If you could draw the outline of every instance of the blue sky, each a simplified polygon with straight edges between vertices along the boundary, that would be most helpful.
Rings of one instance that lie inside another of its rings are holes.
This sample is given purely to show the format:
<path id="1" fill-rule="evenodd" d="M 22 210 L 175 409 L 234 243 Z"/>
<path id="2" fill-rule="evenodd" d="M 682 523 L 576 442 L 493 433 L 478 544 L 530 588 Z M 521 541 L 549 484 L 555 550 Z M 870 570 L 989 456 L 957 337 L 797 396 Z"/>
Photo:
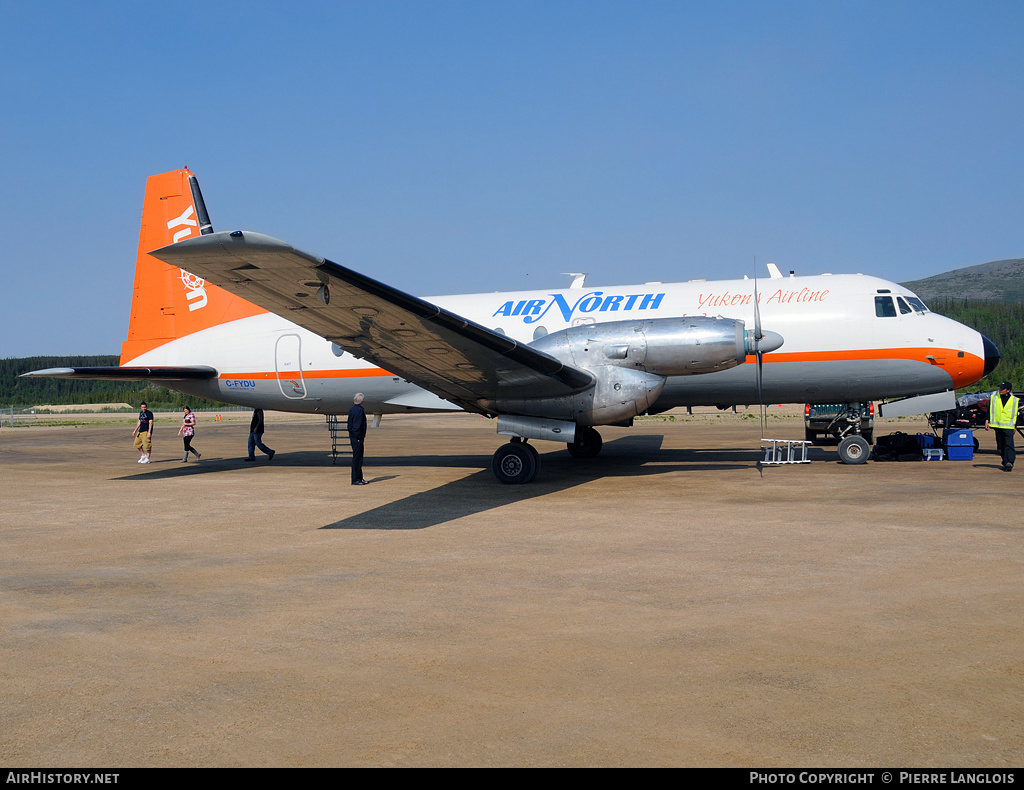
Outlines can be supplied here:
<path id="1" fill-rule="evenodd" d="M 564 271 L 588 271 L 592 285 L 741 277 L 769 260 L 799 273 L 864 272 L 900 281 L 1024 253 L 1024 2 L 528 2 L 415 0 L 348 3 L 34 3 L 0 1 L 0 99 L 2 275 L 0 355 L 118 353 L 126 330 L 145 177 L 187 165 L 197 174 L 216 230 L 259 230 L 419 295 L 565 286 Z"/>

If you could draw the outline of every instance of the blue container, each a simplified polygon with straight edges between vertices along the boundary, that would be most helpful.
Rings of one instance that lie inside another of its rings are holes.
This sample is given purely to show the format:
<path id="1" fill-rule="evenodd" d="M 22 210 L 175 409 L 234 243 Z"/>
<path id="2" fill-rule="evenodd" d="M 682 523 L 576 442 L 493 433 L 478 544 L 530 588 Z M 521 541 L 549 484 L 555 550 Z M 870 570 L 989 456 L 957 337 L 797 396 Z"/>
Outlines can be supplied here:
<path id="1" fill-rule="evenodd" d="M 945 429 L 943 437 L 943 442 L 946 448 L 947 458 L 952 461 L 961 460 L 973 460 L 974 448 L 974 438 L 972 429 Z"/>

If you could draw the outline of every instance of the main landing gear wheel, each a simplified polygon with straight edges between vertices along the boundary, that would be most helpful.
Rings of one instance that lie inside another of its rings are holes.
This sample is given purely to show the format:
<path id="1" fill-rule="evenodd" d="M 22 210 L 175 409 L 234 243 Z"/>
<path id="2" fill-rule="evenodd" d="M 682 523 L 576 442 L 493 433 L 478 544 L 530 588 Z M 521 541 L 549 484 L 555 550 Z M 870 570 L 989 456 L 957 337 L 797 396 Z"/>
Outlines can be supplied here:
<path id="1" fill-rule="evenodd" d="M 867 461 L 870 450 L 870 445 L 863 437 L 856 435 L 845 437 L 839 444 L 838 451 L 840 460 L 845 464 L 854 465 L 862 464 Z"/>
<path id="2" fill-rule="evenodd" d="M 567 443 L 568 452 L 575 458 L 579 459 L 596 457 L 601 450 L 603 443 L 602 438 L 598 431 L 591 427 L 580 427 L 576 429 L 575 441 L 572 443 Z"/>
<path id="3" fill-rule="evenodd" d="M 492 459 L 492 470 L 495 476 L 500 482 L 508 484 L 524 484 L 533 480 L 539 470 L 540 464 L 539 453 L 531 446 L 521 442 L 511 442 L 498 448 Z"/>

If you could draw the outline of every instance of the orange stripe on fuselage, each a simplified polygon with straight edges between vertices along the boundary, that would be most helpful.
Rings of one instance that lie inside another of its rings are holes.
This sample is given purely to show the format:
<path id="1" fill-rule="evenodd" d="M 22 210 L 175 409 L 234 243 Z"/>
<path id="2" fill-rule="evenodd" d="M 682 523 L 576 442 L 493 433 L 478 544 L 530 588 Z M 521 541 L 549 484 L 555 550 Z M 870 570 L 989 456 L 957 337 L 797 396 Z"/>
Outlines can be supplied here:
<path id="1" fill-rule="evenodd" d="M 301 370 L 302 379 L 330 379 L 376 377 L 397 377 L 393 373 L 377 368 L 365 369 L 315 370 Z M 296 377 L 290 372 L 280 374 L 272 372 L 240 373 L 225 373 L 219 375 L 219 379 L 227 380 L 240 379 L 253 379 L 275 380 L 279 378 L 288 379 Z"/>
<path id="2" fill-rule="evenodd" d="M 963 357 L 957 356 L 960 352 L 956 349 L 924 347 L 868 349 L 841 351 L 802 352 L 771 352 L 764 355 L 765 364 L 776 363 L 850 361 L 880 359 L 902 359 L 930 364 L 941 368 L 952 377 L 955 387 L 968 386 L 982 379 L 984 371 L 984 360 L 976 355 L 965 352 Z M 755 362 L 754 355 L 748 355 L 746 360 L 749 364 Z"/>
<path id="3" fill-rule="evenodd" d="M 868 361 L 875 359 L 902 359 L 934 365 L 941 368 L 951 376 L 956 387 L 968 386 L 983 378 L 984 360 L 976 355 L 965 352 L 964 357 L 958 357 L 959 350 L 952 349 L 920 347 L 916 348 L 865 349 L 841 351 L 795 352 L 772 352 L 765 355 L 764 360 L 767 364 L 803 362 Z M 343 369 L 303 370 L 300 375 L 305 379 L 333 379 L 375 377 L 396 377 L 394 373 L 378 368 L 364 369 Z M 282 375 L 272 372 L 226 373 L 220 375 L 220 379 L 256 379 L 271 380 L 295 377 Z M 745 360 L 749 363 L 755 363 L 755 357 L 749 354 Z"/>

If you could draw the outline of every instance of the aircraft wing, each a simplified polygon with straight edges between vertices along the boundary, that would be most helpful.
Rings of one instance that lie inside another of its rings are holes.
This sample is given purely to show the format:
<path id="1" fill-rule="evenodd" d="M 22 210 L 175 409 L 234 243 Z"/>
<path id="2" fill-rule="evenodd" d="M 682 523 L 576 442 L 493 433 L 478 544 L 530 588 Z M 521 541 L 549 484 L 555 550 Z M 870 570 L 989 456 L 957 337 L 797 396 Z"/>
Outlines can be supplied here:
<path id="1" fill-rule="evenodd" d="M 20 377 L 34 377 L 101 380 L 132 381 L 165 381 L 170 382 L 186 380 L 199 380 L 215 378 L 218 374 L 217 370 L 208 366 L 183 366 L 179 367 L 75 367 L 55 368 L 26 372 Z"/>
<path id="2" fill-rule="evenodd" d="M 205 234 L 152 251 L 152 256 L 199 276 L 334 343 L 353 355 L 371 362 L 470 411 L 483 413 L 480 399 L 558 397 L 581 391 L 593 384 L 592 375 L 426 301 L 407 294 L 333 262 L 297 250 L 286 243 L 261 234 L 237 231 Z"/>

